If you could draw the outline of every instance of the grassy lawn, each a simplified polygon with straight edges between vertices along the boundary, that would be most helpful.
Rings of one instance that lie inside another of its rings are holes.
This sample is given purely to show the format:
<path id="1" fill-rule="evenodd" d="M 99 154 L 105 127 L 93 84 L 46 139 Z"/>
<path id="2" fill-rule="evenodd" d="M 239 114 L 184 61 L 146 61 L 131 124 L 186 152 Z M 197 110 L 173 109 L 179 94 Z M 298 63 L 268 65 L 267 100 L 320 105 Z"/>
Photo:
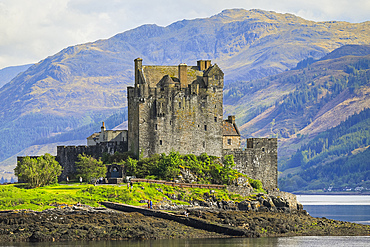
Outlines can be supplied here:
<path id="1" fill-rule="evenodd" d="M 96 207 L 99 206 L 99 202 L 106 201 L 116 202 L 134 205 L 147 205 L 139 201 L 149 199 L 156 203 L 166 199 L 179 204 L 189 204 L 188 202 L 195 199 L 202 201 L 205 194 L 210 194 L 210 189 L 190 188 L 181 188 L 165 185 L 142 183 L 134 183 L 133 190 L 127 189 L 127 185 L 101 185 L 95 186 L 87 184 L 79 184 L 57 185 L 42 187 L 28 190 L 24 184 L 0 185 L 0 210 L 28 209 L 40 211 L 49 208 L 55 207 L 59 205 L 74 205 L 80 203 Z M 213 196 L 219 200 L 227 200 L 240 201 L 246 199 L 237 194 L 231 194 L 226 190 L 214 190 Z M 176 200 L 170 199 L 175 196 Z"/>

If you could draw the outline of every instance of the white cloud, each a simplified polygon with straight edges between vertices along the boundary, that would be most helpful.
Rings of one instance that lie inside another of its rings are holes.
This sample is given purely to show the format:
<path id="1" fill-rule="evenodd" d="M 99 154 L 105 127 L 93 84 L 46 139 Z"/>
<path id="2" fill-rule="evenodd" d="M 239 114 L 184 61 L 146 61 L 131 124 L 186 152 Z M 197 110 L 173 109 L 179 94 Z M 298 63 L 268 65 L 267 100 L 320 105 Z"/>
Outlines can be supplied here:
<path id="1" fill-rule="evenodd" d="M 152 23 L 165 26 L 179 20 L 213 16 L 224 9 L 237 8 L 270 10 L 283 13 L 292 13 L 307 19 L 318 21 L 331 20 L 343 20 L 351 22 L 360 22 L 369 20 L 370 1 L 366 0 L 312 0 L 308 1 L 290 0 L 227 0 L 191 0 L 183 1 L 161 0 L 33 0 L 0 0 L 0 68 L 8 66 L 36 62 L 63 49 L 68 46 L 110 37 L 116 34 L 136 27 L 143 24 Z"/>

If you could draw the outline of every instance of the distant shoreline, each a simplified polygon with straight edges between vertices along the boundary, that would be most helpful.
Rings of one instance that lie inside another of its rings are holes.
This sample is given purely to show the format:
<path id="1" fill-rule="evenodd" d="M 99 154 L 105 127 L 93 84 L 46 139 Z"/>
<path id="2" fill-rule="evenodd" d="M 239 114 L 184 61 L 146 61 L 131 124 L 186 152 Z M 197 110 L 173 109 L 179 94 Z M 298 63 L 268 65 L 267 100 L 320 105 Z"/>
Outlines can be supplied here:
<path id="1" fill-rule="evenodd" d="M 289 192 L 295 195 L 355 195 L 359 196 L 364 195 L 370 195 L 370 192 L 359 193 L 353 192 L 319 192 L 315 193 L 311 192 Z"/>

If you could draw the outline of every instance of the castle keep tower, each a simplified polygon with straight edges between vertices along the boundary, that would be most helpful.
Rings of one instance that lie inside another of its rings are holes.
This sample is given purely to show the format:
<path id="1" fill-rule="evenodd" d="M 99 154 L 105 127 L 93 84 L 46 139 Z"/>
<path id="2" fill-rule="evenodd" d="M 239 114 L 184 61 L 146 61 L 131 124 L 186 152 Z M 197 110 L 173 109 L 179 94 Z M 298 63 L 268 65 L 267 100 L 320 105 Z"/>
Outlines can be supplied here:
<path id="1" fill-rule="evenodd" d="M 138 156 L 141 152 L 146 157 L 158 153 L 168 153 L 173 150 L 184 154 L 191 153 L 198 155 L 205 152 L 210 155 L 222 157 L 223 143 L 223 91 L 224 75 L 222 71 L 216 64 L 212 66 L 211 61 L 198 61 L 197 66 L 190 66 L 183 64 L 176 66 L 142 66 L 142 59 L 138 58 L 135 61 L 135 87 L 128 87 L 128 149 Z"/>

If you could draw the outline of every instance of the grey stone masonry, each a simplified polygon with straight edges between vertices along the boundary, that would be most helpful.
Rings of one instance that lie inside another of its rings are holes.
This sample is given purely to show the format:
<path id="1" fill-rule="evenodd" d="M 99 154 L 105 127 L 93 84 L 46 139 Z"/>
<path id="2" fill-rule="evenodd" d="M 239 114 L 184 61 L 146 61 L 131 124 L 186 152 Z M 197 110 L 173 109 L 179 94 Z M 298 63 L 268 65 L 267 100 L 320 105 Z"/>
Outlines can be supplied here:
<path id="1" fill-rule="evenodd" d="M 59 178 L 59 181 L 64 181 L 67 176 L 72 177 L 76 173 L 76 169 L 75 162 L 78 161 L 78 154 L 84 154 L 89 155 L 97 159 L 103 156 L 103 153 L 115 154 L 113 153 L 117 152 L 121 152 L 119 153 L 127 152 L 127 142 L 121 142 L 117 143 L 113 142 L 107 142 L 103 143 L 99 143 L 93 146 L 57 146 L 57 155 L 56 160 L 60 163 L 63 168 L 62 173 Z"/>
<path id="2" fill-rule="evenodd" d="M 251 178 L 261 180 L 265 189 L 271 190 L 277 188 L 277 145 L 277 138 L 251 138 L 247 140 L 247 148 L 244 150 L 224 150 L 223 155 L 233 155 L 236 166 L 235 168 L 240 172 L 247 175 Z"/>
<path id="3" fill-rule="evenodd" d="M 199 67 L 180 64 L 177 68 L 173 66 L 143 66 L 141 59 L 135 59 L 135 87 L 128 87 L 128 130 L 129 150 L 138 156 L 142 153 L 144 157 L 159 153 L 168 153 L 173 150 L 185 154 L 193 154 L 198 155 L 202 153 L 222 157 L 223 95 L 223 73 L 217 65 L 208 64 L 208 68 L 204 66 L 205 71 L 200 71 Z"/>

